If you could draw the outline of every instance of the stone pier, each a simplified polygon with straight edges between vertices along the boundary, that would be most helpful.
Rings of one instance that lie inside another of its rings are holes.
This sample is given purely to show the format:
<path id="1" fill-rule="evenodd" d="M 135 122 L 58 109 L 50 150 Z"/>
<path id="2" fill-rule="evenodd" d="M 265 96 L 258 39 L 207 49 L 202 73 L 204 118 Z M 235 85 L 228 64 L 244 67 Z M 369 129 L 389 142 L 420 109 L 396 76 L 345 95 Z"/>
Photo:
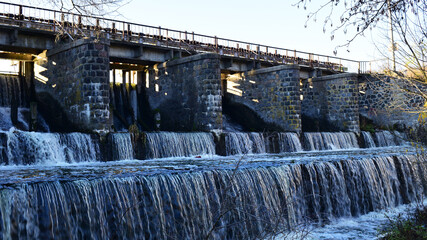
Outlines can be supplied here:
<path id="1" fill-rule="evenodd" d="M 337 131 L 349 131 L 358 132 L 360 131 L 359 122 L 359 105 L 358 98 L 359 94 L 358 83 L 358 74 L 350 73 L 345 73 L 308 79 L 303 82 L 303 88 L 302 113 L 303 115 L 316 120 L 322 119 L 326 121 L 332 126 L 332 130 Z"/>
<path id="2" fill-rule="evenodd" d="M 196 130 L 201 131 L 220 129 L 222 124 L 222 100 L 220 78 L 220 59 L 217 54 L 207 53 L 182 58 L 155 65 L 149 69 L 145 90 L 147 94 L 151 109 L 156 113 L 160 113 L 160 129 L 165 130 L 192 131 Z"/>
<path id="3" fill-rule="evenodd" d="M 70 121 L 77 126 L 80 130 L 93 131 L 104 133 L 109 131 L 112 124 L 109 107 L 109 42 L 96 39 L 79 39 L 70 43 L 60 44 L 46 53 L 47 61 L 40 64 L 48 70 L 41 74 L 48 78 L 44 85 L 39 83 L 37 87 L 38 92 L 47 91 L 61 105 Z"/>
<path id="4" fill-rule="evenodd" d="M 261 119 L 265 122 L 277 126 L 281 131 L 301 132 L 301 106 L 299 86 L 299 67 L 295 65 L 283 65 L 244 72 L 237 77 L 228 77 L 226 82 L 233 82 L 235 87 L 230 87 L 231 83 L 226 84 L 228 94 L 233 102 L 238 102 L 248 107 L 258 114 Z"/>

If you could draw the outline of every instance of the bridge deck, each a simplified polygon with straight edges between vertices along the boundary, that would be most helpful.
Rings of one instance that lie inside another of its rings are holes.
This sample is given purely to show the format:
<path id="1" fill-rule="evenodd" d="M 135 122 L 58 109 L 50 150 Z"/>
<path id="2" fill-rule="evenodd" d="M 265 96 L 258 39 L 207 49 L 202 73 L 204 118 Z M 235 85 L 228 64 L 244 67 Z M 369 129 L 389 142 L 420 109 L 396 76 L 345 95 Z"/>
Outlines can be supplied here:
<path id="1" fill-rule="evenodd" d="M 193 32 L 181 31 L 109 19 L 64 12 L 9 3 L 0 2 L 0 24 L 17 27 L 51 32 L 58 36 L 64 36 L 72 39 L 84 37 L 92 37 L 101 36 L 114 41 L 128 42 L 182 50 L 189 54 L 193 54 L 207 52 L 214 52 L 224 56 L 271 63 L 275 65 L 284 64 L 295 64 L 312 67 L 321 68 L 341 72 L 347 70 L 346 64 L 356 64 L 359 72 L 364 72 L 364 62 L 360 62 L 348 59 L 293 50 L 234 40 L 199 34 Z"/>

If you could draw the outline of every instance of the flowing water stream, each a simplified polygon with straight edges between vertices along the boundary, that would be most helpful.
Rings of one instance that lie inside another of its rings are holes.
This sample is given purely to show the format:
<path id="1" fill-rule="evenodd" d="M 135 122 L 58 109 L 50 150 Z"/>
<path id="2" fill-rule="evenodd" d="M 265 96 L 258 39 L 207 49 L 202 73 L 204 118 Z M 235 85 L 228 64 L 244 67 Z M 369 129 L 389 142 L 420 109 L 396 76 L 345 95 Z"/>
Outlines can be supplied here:
<path id="1" fill-rule="evenodd" d="M 426 159 L 416 153 L 416 149 L 406 146 L 396 139 L 397 135 L 389 132 L 363 133 L 359 142 L 355 133 L 305 133 L 300 136 L 295 133 L 278 133 L 273 136 L 262 133 L 228 132 L 220 136 L 210 133 L 179 133 L 167 132 L 145 133 L 146 160 L 135 160 L 133 140 L 129 133 L 116 133 L 109 136 L 114 161 L 101 162 L 100 143 L 93 135 L 77 133 L 64 134 L 25 132 L 12 129 L 0 134 L 0 235 L 5 239 L 195 239 L 207 237 L 215 239 L 246 239 L 263 238 L 274 232 L 292 229 L 303 224 L 310 226 L 322 226 L 335 222 L 339 219 L 357 219 L 365 214 L 410 203 L 421 199 L 427 192 Z M 215 155 L 220 141 L 223 137 L 226 156 Z M 360 148 L 360 142 L 364 142 L 365 148 Z"/>

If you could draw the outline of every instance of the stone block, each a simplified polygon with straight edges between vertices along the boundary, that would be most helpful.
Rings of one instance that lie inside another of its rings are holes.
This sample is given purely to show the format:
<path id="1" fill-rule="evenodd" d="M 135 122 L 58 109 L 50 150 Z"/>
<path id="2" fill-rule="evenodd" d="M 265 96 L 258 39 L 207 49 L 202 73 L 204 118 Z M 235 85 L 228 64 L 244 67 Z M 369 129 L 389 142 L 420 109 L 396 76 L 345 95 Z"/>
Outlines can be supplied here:
<path id="1" fill-rule="evenodd" d="M 109 63 L 108 54 L 97 54 L 101 51 L 108 51 L 109 45 L 108 41 L 100 41 L 92 39 L 79 39 L 75 41 L 67 44 L 58 45 L 53 49 L 48 51 L 47 76 L 51 85 L 57 86 L 47 91 L 61 104 L 70 119 L 75 124 L 85 131 L 96 131 L 102 133 L 109 131 L 111 124 L 110 116 L 104 112 L 109 110 Z"/>

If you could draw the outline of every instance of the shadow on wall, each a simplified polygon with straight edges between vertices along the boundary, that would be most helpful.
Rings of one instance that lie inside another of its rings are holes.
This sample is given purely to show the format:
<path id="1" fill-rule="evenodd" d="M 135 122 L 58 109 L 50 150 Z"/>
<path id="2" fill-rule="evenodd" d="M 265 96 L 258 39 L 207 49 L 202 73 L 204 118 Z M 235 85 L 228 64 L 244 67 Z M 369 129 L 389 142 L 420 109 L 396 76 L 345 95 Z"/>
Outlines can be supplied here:
<path id="1" fill-rule="evenodd" d="M 301 118 L 302 124 L 302 131 L 305 132 L 336 132 L 341 131 L 341 129 L 324 118 L 313 118 L 303 114 Z"/>
<path id="2" fill-rule="evenodd" d="M 159 107 L 153 110 L 156 113 L 160 113 L 161 118 L 160 121 L 160 129 L 163 131 L 195 131 L 199 130 L 199 126 L 193 125 L 194 121 L 194 115 L 190 108 L 185 108 L 181 107 L 182 102 L 177 99 L 173 98 L 174 99 L 169 99 L 160 104 Z"/>
<path id="3" fill-rule="evenodd" d="M 285 131 L 281 127 L 271 123 L 267 123 L 254 111 L 248 107 L 243 104 L 237 103 L 231 100 L 229 94 L 225 94 L 222 100 L 222 107 L 223 113 L 231 118 L 233 122 L 237 123 L 243 127 L 243 131 L 253 131 L 257 132 L 270 131 L 279 131 L 277 132 Z"/>
<path id="4" fill-rule="evenodd" d="M 80 129 L 69 120 L 65 112 L 61 106 L 49 93 L 45 92 L 37 93 L 37 103 L 38 101 L 37 108 L 38 112 L 42 115 L 49 127 L 51 132 L 72 132 L 81 131 L 85 132 L 85 129 Z"/>

